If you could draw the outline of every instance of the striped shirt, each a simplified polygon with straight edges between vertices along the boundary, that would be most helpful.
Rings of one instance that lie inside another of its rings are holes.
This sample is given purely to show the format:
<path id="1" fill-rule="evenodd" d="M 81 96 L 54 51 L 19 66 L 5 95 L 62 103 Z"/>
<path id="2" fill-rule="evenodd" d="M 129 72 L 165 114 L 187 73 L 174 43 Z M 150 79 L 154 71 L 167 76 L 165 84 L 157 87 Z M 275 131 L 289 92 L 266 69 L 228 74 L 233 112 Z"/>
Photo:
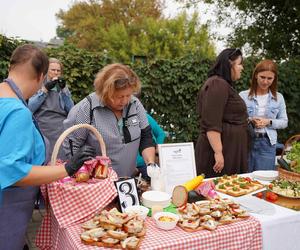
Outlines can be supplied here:
<path id="1" fill-rule="evenodd" d="M 152 140 L 151 130 L 146 116 L 146 112 L 142 104 L 137 98 L 133 96 L 130 101 L 131 105 L 128 114 L 128 118 L 125 123 L 129 132 L 129 138 L 124 135 L 126 134 L 121 133 L 119 126 L 120 122 L 112 111 L 100 101 L 95 92 L 90 94 L 91 100 L 91 105 L 86 97 L 73 107 L 69 113 L 68 117 L 64 122 L 65 129 L 70 126 L 77 124 L 87 123 L 93 125 L 103 137 L 106 146 L 107 156 L 112 160 L 112 166 L 119 176 L 132 176 L 135 171 L 137 154 L 139 149 L 141 151 L 146 148 L 155 146 Z M 74 154 L 78 149 L 78 148 L 86 144 L 93 146 L 96 150 L 97 155 L 102 155 L 98 140 L 92 132 L 86 129 L 79 129 L 68 136 L 68 140 L 65 140 L 63 145 L 67 155 L 70 155 L 70 145 L 69 140 L 72 140 Z M 122 116 L 124 121 L 129 105 L 125 105 Z M 91 121 L 90 113 L 91 107 L 93 111 L 93 118 Z"/>

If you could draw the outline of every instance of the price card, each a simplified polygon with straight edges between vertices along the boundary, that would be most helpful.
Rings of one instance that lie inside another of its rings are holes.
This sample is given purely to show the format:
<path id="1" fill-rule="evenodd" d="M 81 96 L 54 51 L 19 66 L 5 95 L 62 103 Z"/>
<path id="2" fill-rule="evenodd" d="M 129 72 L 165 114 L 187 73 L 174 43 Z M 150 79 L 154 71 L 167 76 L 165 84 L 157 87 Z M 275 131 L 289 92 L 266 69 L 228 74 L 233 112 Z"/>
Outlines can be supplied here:
<path id="1" fill-rule="evenodd" d="M 140 205 L 137 189 L 136 183 L 134 178 L 128 178 L 128 179 L 116 181 L 115 183 L 118 194 L 119 201 L 122 212 L 125 212 L 125 208 L 129 206 L 138 205 Z"/>
<path id="2" fill-rule="evenodd" d="M 196 167 L 194 153 L 194 146 L 192 142 L 186 143 L 178 143 L 160 144 L 158 145 L 159 157 L 159 161 L 161 169 L 163 180 L 163 185 L 164 187 L 162 191 L 172 194 L 173 190 L 175 186 L 184 184 L 185 182 L 190 180 L 196 177 Z"/>

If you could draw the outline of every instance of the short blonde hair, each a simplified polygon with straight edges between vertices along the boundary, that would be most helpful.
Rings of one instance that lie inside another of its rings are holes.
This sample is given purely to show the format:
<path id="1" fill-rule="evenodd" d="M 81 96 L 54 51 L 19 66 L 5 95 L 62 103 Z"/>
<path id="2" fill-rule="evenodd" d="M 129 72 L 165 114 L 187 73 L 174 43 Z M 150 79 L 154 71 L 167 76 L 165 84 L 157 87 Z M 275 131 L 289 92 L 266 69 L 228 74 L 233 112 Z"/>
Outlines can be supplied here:
<path id="1" fill-rule="evenodd" d="M 110 99 L 111 101 L 116 90 L 125 89 L 128 87 L 132 87 L 133 93 L 138 93 L 141 88 L 141 84 L 140 80 L 134 71 L 126 65 L 117 63 L 113 64 L 110 64 L 101 69 L 97 74 L 94 81 L 94 85 L 96 93 L 104 104 L 106 105 Z"/>

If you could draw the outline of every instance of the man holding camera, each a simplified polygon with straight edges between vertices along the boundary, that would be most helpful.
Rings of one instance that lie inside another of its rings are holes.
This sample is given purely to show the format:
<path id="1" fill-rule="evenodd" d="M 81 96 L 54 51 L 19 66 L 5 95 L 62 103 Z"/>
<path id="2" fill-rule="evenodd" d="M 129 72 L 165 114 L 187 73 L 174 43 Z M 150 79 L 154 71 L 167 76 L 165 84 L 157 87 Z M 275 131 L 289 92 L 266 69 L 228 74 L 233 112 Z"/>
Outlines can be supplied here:
<path id="1" fill-rule="evenodd" d="M 47 156 L 51 155 L 55 144 L 58 138 L 64 130 L 63 127 L 63 122 L 66 118 L 70 110 L 74 105 L 73 100 L 72 102 L 71 94 L 67 86 L 65 81 L 62 77 L 62 65 L 59 60 L 54 58 L 49 58 L 49 64 L 48 71 L 42 87 L 34 96 L 29 99 L 28 106 L 37 121 L 41 131 L 45 137 L 50 141 L 49 149 L 47 151 Z M 62 149 L 58 155 L 58 159 L 64 159 L 66 158 Z"/>

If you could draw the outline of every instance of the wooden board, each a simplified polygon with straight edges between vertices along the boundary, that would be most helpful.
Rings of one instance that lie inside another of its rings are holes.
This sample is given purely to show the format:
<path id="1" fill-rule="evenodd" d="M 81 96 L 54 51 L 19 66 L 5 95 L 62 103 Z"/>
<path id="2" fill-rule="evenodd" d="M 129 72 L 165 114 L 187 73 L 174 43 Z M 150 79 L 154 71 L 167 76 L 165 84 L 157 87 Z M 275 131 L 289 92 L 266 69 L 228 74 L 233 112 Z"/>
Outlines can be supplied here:
<path id="1" fill-rule="evenodd" d="M 278 195 L 278 200 L 274 202 L 272 202 L 266 199 L 266 192 L 269 192 L 266 190 L 264 191 L 262 191 L 263 195 L 262 199 L 266 200 L 267 201 L 275 204 L 281 206 L 298 211 L 300 211 L 300 198 L 291 198 L 285 197 Z M 255 196 L 256 196 L 257 193 L 256 193 L 252 195 Z"/>

